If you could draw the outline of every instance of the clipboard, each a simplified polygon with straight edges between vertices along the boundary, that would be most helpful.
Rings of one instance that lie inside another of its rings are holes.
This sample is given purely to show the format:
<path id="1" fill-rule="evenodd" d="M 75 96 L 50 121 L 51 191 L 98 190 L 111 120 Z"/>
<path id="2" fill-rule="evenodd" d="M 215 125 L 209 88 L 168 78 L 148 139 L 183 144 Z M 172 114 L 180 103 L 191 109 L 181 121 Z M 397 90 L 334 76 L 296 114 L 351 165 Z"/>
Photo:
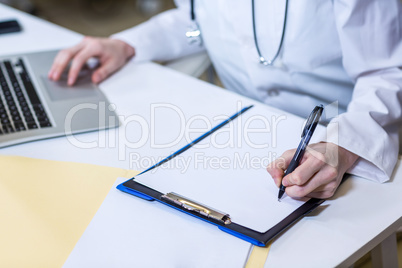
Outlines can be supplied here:
<path id="1" fill-rule="evenodd" d="M 220 211 L 219 208 L 213 208 L 207 204 L 206 205 L 191 198 L 172 192 L 162 192 L 137 181 L 136 177 L 140 175 L 154 170 L 178 156 L 189 150 L 195 145 L 202 141 L 238 118 L 251 109 L 254 106 L 249 106 L 242 109 L 207 132 L 197 138 L 174 153 L 170 155 L 144 171 L 135 177 L 117 186 L 118 189 L 124 192 L 141 198 L 150 201 L 157 201 L 163 204 L 216 226 L 223 231 L 246 241 L 254 245 L 262 247 L 267 245 L 273 238 L 283 232 L 299 219 L 313 210 L 325 201 L 321 199 L 312 198 L 308 200 L 284 217 L 278 222 L 265 231 L 259 231 L 233 221 L 229 213 Z"/>

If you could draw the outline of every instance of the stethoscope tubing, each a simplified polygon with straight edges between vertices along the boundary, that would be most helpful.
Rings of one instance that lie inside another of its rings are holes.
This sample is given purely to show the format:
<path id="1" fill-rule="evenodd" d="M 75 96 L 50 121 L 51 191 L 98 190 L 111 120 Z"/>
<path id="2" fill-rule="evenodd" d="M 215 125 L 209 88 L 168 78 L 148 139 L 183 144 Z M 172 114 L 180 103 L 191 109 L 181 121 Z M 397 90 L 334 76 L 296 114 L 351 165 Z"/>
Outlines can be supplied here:
<path id="1" fill-rule="evenodd" d="M 267 66 L 273 66 L 273 65 L 275 61 L 278 57 L 282 49 L 285 33 L 287 21 L 288 7 L 288 0 L 285 1 L 285 8 L 283 24 L 282 32 L 280 42 L 276 51 L 273 58 L 270 60 L 266 60 L 266 59 L 262 54 L 259 46 L 256 29 L 255 10 L 255 0 L 251 0 L 252 10 L 252 16 L 253 34 L 255 46 L 259 57 L 259 62 L 264 65 Z M 190 0 L 190 18 L 194 25 L 198 25 L 196 23 L 196 18 L 194 8 L 194 0 Z M 200 31 L 199 29 L 196 30 Z"/>

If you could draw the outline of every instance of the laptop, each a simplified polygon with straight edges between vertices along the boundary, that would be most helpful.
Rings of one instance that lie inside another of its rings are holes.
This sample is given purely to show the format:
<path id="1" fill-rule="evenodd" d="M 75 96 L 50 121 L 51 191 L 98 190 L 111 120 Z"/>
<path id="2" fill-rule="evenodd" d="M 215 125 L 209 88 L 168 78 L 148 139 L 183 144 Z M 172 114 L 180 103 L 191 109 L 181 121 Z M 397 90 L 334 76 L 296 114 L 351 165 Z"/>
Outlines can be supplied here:
<path id="1" fill-rule="evenodd" d="M 81 72 L 74 87 L 69 87 L 66 82 L 68 74 L 63 74 L 60 81 L 50 81 L 47 77 L 48 72 L 58 51 L 47 51 L 34 53 L 5 56 L 0 56 L 0 148 L 21 143 L 42 139 L 110 128 L 119 126 L 119 120 L 112 106 L 98 87 L 91 82 L 91 71 L 88 67 Z"/>

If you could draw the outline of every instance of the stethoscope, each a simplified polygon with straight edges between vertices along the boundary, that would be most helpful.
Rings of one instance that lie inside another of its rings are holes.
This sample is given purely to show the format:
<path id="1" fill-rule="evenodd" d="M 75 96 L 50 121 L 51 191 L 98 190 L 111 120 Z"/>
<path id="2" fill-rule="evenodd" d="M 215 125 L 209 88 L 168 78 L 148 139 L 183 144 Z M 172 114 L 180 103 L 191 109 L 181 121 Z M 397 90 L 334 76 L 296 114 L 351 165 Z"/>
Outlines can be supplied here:
<path id="1" fill-rule="evenodd" d="M 252 0 L 252 15 L 253 29 L 254 41 L 255 45 L 259 58 L 259 63 L 266 66 L 272 66 L 279 55 L 281 51 L 283 43 L 285 33 L 287 18 L 288 0 L 286 0 L 285 5 L 285 12 L 284 16 L 283 27 L 280 42 L 277 50 L 273 58 L 267 60 L 262 54 L 259 47 L 256 31 L 255 14 L 255 7 L 254 0 Z M 190 0 L 190 16 L 192 23 L 186 33 L 186 35 L 190 44 L 196 44 L 201 45 L 202 41 L 201 32 L 198 26 L 195 18 L 194 5 L 194 0 Z"/>

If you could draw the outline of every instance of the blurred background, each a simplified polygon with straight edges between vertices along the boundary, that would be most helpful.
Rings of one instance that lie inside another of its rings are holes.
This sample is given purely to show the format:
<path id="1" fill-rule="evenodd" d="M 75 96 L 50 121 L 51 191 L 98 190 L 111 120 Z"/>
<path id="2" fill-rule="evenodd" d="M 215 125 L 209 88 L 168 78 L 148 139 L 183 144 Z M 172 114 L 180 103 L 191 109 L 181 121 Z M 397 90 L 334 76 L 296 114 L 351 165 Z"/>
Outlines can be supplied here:
<path id="1" fill-rule="evenodd" d="M 162 11 L 169 9 L 174 8 L 173 0 L 0 0 L 0 3 L 6 4 L 54 23 L 85 35 L 100 36 L 105 37 L 138 24 L 148 19 L 152 16 Z"/>
<path id="2" fill-rule="evenodd" d="M 161 12 L 175 7 L 173 0 L 0 0 L 0 2 L 53 23 L 85 35 L 93 36 L 106 37 L 123 30 L 130 28 L 147 20 L 151 17 Z M 168 62 L 162 63 L 168 67 L 192 76 L 217 85 L 222 86 L 214 70 L 206 53 L 183 58 Z"/>

